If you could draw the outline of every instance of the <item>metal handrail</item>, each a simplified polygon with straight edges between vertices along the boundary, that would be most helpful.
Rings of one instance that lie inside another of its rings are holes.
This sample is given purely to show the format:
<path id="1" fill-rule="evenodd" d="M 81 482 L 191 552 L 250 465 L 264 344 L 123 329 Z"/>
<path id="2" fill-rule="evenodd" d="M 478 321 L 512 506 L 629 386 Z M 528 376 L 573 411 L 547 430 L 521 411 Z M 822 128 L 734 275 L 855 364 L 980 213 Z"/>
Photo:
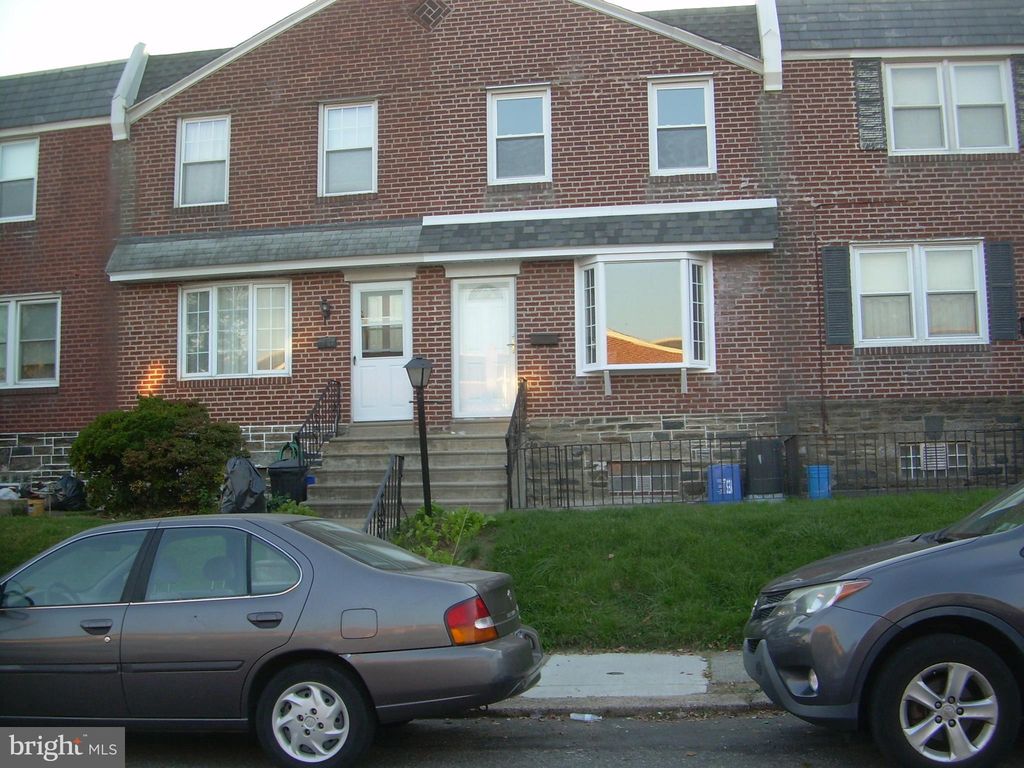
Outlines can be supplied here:
<path id="1" fill-rule="evenodd" d="M 517 394 L 509 425 L 505 438 L 507 455 L 506 460 L 506 476 L 507 480 L 506 497 L 506 508 L 510 509 L 514 507 L 513 488 L 513 475 L 516 470 L 518 457 L 527 425 L 527 395 L 528 385 L 525 378 L 520 378 L 518 385 Z"/>
<path id="2" fill-rule="evenodd" d="M 299 446 L 300 458 L 304 466 L 319 466 L 322 461 L 322 449 L 324 444 L 338 434 L 341 414 L 341 383 L 337 380 L 328 380 L 317 401 L 309 413 L 305 421 L 292 437 L 293 442 Z"/>
<path id="3" fill-rule="evenodd" d="M 363 532 L 385 539 L 398 527 L 404 514 L 404 508 L 402 503 L 401 486 L 404 469 L 404 456 L 392 454 L 389 458 L 388 468 L 377 490 L 364 524 Z"/>

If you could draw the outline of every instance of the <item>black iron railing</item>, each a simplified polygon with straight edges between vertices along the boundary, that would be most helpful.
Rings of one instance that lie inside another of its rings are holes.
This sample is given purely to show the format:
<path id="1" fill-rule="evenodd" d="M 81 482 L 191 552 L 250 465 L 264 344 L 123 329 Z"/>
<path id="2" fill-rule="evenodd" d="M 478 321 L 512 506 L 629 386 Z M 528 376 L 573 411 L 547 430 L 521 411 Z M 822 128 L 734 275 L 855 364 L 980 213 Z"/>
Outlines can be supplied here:
<path id="1" fill-rule="evenodd" d="M 743 498 L 777 498 L 801 495 L 818 496 L 951 489 L 982 486 L 1000 487 L 1024 480 L 1024 430 L 826 435 L 813 434 L 778 437 L 762 436 L 540 446 L 509 447 L 509 505 L 518 508 L 564 508 L 670 502 L 737 501 Z"/>
<path id="2" fill-rule="evenodd" d="M 341 385 L 339 380 L 328 380 L 318 399 L 300 428 L 293 435 L 293 440 L 299 447 L 301 460 L 305 466 L 319 466 L 322 461 L 322 450 L 325 443 L 338 434 L 341 412 Z"/>
<path id="3" fill-rule="evenodd" d="M 517 466 L 519 455 L 525 435 L 527 424 L 527 383 L 525 379 L 519 379 L 517 394 L 509 425 L 505 438 L 507 454 L 506 465 L 507 483 L 506 508 L 510 509 L 518 506 L 514 493 L 518 484 L 514 481 L 517 471 Z"/>
<path id="4" fill-rule="evenodd" d="M 404 456 L 391 454 L 386 472 L 376 493 L 364 525 L 364 532 L 386 540 L 400 523 L 404 514 L 402 499 L 401 486 L 404 467 Z"/>

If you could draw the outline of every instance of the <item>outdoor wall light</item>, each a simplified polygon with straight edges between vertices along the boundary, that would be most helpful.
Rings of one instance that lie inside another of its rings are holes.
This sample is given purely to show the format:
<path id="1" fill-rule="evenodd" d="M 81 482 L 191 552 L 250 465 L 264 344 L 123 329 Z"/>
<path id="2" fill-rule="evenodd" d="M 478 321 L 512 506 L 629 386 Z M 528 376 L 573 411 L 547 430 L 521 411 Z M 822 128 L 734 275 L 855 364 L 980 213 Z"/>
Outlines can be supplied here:
<path id="1" fill-rule="evenodd" d="M 322 315 L 324 324 L 326 325 L 331 315 L 333 308 L 326 296 L 325 296 L 320 299 L 319 308 Z"/>
<path id="2" fill-rule="evenodd" d="M 415 392 L 417 411 L 424 507 L 428 514 L 432 511 L 425 415 L 424 389 L 429 380 L 433 365 L 430 360 L 420 357 L 413 357 L 404 367 Z"/>

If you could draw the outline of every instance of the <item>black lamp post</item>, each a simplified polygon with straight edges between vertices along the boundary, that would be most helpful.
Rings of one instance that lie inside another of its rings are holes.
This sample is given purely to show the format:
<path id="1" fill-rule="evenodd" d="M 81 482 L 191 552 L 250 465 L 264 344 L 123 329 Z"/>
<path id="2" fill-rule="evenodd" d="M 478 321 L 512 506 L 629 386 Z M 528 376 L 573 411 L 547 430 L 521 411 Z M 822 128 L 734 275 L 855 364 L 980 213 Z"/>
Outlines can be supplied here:
<path id="1" fill-rule="evenodd" d="M 425 411 L 424 390 L 429 380 L 433 365 L 430 360 L 420 357 L 413 357 L 405 366 L 411 384 L 415 392 L 417 408 L 417 416 L 419 424 L 419 434 L 421 469 L 424 503 L 424 507 L 429 515 L 432 511 L 429 472 Z"/>

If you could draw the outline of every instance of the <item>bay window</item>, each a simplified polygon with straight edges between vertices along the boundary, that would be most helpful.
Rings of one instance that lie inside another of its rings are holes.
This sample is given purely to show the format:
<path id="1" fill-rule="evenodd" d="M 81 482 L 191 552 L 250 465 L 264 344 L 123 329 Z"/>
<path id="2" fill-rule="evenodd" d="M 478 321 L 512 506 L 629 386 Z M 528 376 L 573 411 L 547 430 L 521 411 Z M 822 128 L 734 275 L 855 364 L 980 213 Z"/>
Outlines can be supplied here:
<path id="1" fill-rule="evenodd" d="M 243 283 L 184 289 L 181 294 L 180 311 L 180 370 L 182 378 L 199 378 L 286 375 L 290 372 L 290 288 L 287 284 Z"/>
<path id="2" fill-rule="evenodd" d="M 59 353 L 60 302 L 57 296 L 30 296 L 13 298 L 0 298 L 0 388 L 10 388 L 58 386 Z"/>

